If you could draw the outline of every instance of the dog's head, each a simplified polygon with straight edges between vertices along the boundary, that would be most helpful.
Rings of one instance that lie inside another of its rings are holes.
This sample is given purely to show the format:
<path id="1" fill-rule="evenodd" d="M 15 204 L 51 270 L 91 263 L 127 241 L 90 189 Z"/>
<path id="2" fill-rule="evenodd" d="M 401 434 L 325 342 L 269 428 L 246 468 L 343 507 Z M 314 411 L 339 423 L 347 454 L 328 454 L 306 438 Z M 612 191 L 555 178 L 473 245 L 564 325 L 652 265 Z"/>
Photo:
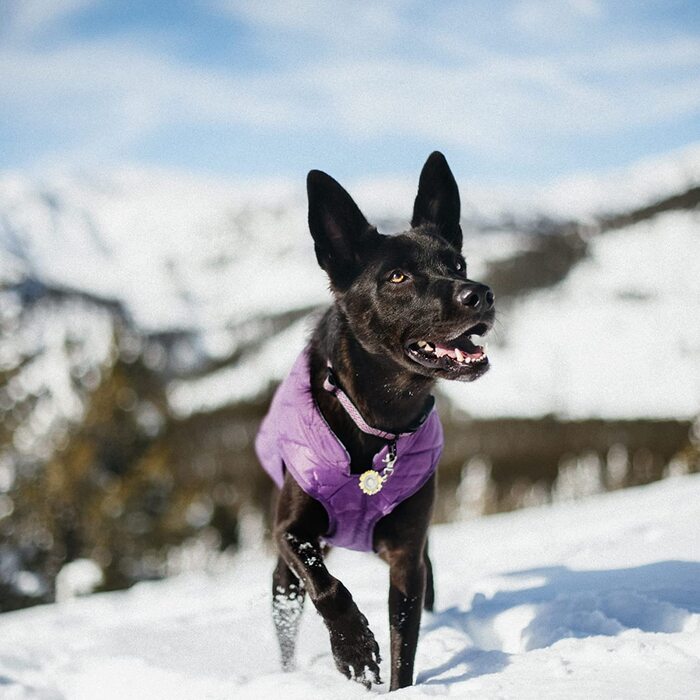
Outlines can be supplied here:
<path id="1" fill-rule="evenodd" d="M 470 381 L 482 375 L 489 365 L 484 349 L 471 340 L 474 335 L 482 336 L 491 329 L 495 315 L 494 296 L 489 287 L 468 279 L 466 262 L 461 254 L 460 199 L 456 182 L 443 155 L 435 151 L 427 160 L 421 173 L 409 231 L 391 236 L 381 235 L 370 225 L 348 193 L 330 175 L 314 170 L 308 174 L 309 224 L 319 265 L 327 272 L 338 305 L 345 315 L 356 338 L 367 351 L 390 358 L 410 371 L 431 377 Z"/>

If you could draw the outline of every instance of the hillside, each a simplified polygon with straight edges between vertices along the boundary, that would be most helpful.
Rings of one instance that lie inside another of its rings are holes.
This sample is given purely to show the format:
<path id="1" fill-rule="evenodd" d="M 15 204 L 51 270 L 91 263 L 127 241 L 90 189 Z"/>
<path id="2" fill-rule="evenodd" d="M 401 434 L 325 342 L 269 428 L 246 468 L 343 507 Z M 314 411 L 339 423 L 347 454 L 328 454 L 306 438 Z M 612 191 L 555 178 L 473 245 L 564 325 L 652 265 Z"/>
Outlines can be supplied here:
<path id="1" fill-rule="evenodd" d="M 178 414 L 209 410 L 259 396 L 286 372 L 309 330 L 308 311 L 328 302 L 325 278 L 316 265 L 306 225 L 303 183 L 235 183 L 157 171 L 125 170 L 107 174 L 48 175 L 41 179 L 9 173 L 0 177 L 0 276 L 7 303 L 26 305 L 49 294 L 88 300 L 127 321 L 136 333 L 165 344 L 169 405 Z M 465 246 L 472 278 L 491 280 L 500 299 L 498 330 L 493 334 L 491 355 L 497 371 L 472 388 L 450 387 L 448 398 L 467 412 L 490 416 L 536 416 L 550 413 L 578 417 L 693 417 L 698 405 L 700 340 L 694 319 L 700 312 L 700 247 L 695 199 L 687 196 L 700 179 L 700 148 L 694 147 L 596 179 L 580 177 L 539 188 L 485 188 L 463 183 Z M 363 208 L 386 231 L 405 228 L 415 184 L 384 180 L 350 187 Z M 662 329 L 665 341 L 661 366 L 650 336 Z M 613 402 L 599 396 L 601 387 L 618 387 Z"/>
<path id="2" fill-rule="evenodd" d="M 424 617 L 417 659 L 417 686 L 397 693 L 396 697 L 518 698 L 684 699 L 695 696 L 700 679 L 700 565 L 697 542 L 700 517 L 700 476 L 694 475 L 569 503 L 485 518 L 462 524 L 434 527 L 431 545 L 436 571 L 437 611 Z M 286 698 L 368 698 L 363 688 L 347 681 L 334 670 L 323 623 L 311 608 L 305 610 L 296 673 L 280 674 L 269 608 L 268 586 L 273 560 L 270 554 L 254 547 L 219 565 L 218 574 L 189 573 L 164 582 L 139 584 L 127 592 L 107 594 L 3 615 L 0 643 L 0 694 L 9 700 L 84 700 L 132 697 L 169 700 L 272 697 L 284 686 Z M 384 654 L 383 676 L 388 677 L 388 630 L 385 605 L 387 578 L 386 566 L 372 556 L 334 550 L 328 566 L 348 585 L 370 622 Z M 386 693 L 385 684 L 369 695 Z"/>

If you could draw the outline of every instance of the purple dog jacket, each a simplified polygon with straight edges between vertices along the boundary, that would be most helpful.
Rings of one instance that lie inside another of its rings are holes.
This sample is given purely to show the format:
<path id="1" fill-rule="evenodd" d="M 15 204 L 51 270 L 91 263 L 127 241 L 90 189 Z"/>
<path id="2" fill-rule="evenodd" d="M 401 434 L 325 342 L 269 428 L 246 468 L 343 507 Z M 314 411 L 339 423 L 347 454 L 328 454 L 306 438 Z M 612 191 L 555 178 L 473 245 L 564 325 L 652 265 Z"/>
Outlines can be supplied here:
<path id="1" fill-rule="evenodd" d="M 423 423 L 414 432 L 400 435 L 396 442 L 396 457 L 393 474 L 385 480 L 382 489 L 373 495 L 364 494 L 359 485 L 359 474 L 350 474 L 350 459 L 346 449 L 325 421 L 312 395 L 307 347 L 300 355 L 287 378 L 278 388 L 256 438 L 255 449 L 262 466 L 279 488 L 283 486 L 285 467 L 304 491 L 324 506 L 329 517 L 329 526 L 324 538 L 330 544 L 360 551 L 372 551 L 374 524 L 424 485 L 435 470 L 443 447 L 442 427 L 437 413 L 433 408 Z M 389 449 L 387 444 L 374 457 L 370 467 L 381 473 L 385 466 L 383 461 Z"/>

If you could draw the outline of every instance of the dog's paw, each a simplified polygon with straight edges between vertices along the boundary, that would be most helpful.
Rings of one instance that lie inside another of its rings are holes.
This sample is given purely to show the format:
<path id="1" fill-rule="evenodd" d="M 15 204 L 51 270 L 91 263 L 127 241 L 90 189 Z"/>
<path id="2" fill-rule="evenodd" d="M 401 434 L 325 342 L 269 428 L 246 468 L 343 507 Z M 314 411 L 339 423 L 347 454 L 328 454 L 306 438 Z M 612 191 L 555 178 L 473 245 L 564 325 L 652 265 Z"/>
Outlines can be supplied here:
<path id="1" fill-rule="evenodd" d="M 374 684 L 381 684 L 379 665 L 381 661 L 379 647 L 369 626 L 367 619 L 356 607 L 328 625 L 332 650 L 336 666 L 340 672 L 350 679 L 359 682 L 368 689 Z"/>

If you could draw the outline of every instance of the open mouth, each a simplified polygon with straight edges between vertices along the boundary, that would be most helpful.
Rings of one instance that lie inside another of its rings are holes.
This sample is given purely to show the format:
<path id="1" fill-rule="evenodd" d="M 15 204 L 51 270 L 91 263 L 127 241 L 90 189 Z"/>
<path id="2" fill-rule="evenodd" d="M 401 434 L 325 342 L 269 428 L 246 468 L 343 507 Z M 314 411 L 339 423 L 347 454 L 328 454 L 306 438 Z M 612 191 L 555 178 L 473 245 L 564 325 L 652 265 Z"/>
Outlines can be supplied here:
<path id="1" fill-rule="evenodd" d="M 479 345 L 474 342 L 473 336 L 483 336 L 488 330 L 488 326 L 484 323 L 479 323 L 453 339 L 437 341 L 429 338 L 410 340 L 405 347 L 406 353 L 411 359 L 428 368 L 445 370 L 451 372 L 477 371 L 479 369 L 484 369 L 489 365 L 484 345 Z"/>

